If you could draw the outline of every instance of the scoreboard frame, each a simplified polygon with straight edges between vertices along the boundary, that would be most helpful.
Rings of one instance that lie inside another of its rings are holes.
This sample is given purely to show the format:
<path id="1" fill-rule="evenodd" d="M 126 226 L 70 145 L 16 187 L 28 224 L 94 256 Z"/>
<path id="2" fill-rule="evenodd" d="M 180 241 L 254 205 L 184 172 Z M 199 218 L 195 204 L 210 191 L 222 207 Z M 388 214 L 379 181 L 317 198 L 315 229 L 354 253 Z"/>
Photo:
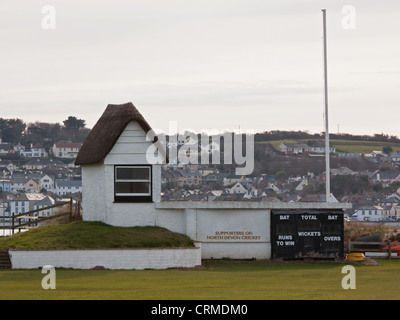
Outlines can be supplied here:
<path id="1" fill-rule="evenodd" d="M 344 255 L 344 215 L 343 210 L 320 210 L 271 210 L 271 258 L 296 259 L 312 258 L 331 259 L 341 259 Z"/>

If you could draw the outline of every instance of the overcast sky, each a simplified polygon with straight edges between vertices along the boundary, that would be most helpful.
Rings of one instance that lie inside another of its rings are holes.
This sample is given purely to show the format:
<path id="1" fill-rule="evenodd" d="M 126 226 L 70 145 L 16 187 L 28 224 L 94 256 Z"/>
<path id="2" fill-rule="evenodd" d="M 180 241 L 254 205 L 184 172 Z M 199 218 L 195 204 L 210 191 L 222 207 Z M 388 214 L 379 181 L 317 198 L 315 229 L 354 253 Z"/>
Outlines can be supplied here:
<path id="1" fill-rule="evenodd" d="M 332 1 L 312 0 L 215 0 L 77 1 L 73 0 L 23 1 L 2 0 L 0 14 L 0 118 L 20 118 L 27 122 L 61 122 L 71 115 L 86 120 L 89 128 L 93 126 L 108 104 L 132 102 L 144 116 L 153 128 L 168 131 L 169 121 L 177 121 L 179 129 L 251 129 L 255 131 L 278 130 L 307 130 L 311 132 L 324 132 L 322 17 L 321 8 L 327 8 L 328 48 L 329 120 L 330 132 L 342 132 L 358 134 L 386 133 L 400 136 L 400 0 L 377 1 L 367 0 Z M 56 29 L 44 30 L 41 21 L 49 16 L 41 11 L 44 5 L 53 5 L 56 15 Z M 347 13 L 341 11 L 348 4 L 355 9 L 355 20 Z M 355 29 L 346 29 L 350 21 Z"/>

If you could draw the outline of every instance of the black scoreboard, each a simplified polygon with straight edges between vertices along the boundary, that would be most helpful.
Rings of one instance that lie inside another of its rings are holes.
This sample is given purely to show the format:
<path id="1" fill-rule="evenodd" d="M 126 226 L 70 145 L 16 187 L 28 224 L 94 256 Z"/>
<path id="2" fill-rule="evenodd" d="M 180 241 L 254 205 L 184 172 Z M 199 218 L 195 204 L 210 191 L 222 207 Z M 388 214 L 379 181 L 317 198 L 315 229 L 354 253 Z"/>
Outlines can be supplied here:
<path id="1" fill-rule="evenodd" d="M 276 210 L 271 212 L 271 236 L 272 258 L 284 258 L 288 259 L 311 258 L 333 258 L 335 259 L 342 258 L 344 254 L 344 218 L 342 210 Z"/>

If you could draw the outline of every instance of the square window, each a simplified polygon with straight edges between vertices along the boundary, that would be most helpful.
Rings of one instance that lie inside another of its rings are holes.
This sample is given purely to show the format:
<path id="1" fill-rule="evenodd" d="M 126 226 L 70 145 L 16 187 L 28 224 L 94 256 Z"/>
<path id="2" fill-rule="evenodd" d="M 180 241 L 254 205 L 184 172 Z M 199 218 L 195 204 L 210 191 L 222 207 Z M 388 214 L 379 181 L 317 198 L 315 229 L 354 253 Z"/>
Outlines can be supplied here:
<path id="1" fill-rule="evenodd" d="M 152 202 L 152 195 L 151 172 L 152 167 L 148 165 L 141 165 L 133 166 L 127 165 L 121 166 L 117 165 L 119 166 L 115 166 L 114 179 L 114 202 Z"/>

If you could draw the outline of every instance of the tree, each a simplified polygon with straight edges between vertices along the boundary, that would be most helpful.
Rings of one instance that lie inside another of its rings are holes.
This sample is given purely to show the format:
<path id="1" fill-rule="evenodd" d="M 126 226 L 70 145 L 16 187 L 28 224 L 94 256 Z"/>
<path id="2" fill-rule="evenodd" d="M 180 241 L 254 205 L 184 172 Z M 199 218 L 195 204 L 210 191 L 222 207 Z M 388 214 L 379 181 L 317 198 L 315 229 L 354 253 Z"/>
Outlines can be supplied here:
<path id="1" fill-rule="evenodd" d="M 35 123 L 30 123 L 27 125 L 27 129 L 21 141 L 22 144 L 27 145 L 36 143 L 40 143 L 46 148 L 50 148 L 54 143 L 54 142 L 59 140 L 61 125 L 58 123 L 49 123 L 36 121 Z"/>
<path id="2" fill-rule="evenodd" d="M 22 120 L 17 118 L 13 119 L 6 119 L 0 118 L 0 134 L 3 141 L 15 144 L 21 141 L 22 136 L 26 128 L 26 124 Z"/>
<path id="3" fill-rule="evenodd" d="M 85 120 L 82 119 L 78 119 L 74 116 L 70 116 L 65 120 L 63 121 L 65 129 L 71 129 L 77 131 L 85 127 L 86 125 Z"/>
<path id="4" fill-rule="evenodd" d="M 387 154 L 390 155 L 393 151 L 392 147 L 388 146 L 384 146 L 386 147 L 383 147 L 382 151 Z"/>

